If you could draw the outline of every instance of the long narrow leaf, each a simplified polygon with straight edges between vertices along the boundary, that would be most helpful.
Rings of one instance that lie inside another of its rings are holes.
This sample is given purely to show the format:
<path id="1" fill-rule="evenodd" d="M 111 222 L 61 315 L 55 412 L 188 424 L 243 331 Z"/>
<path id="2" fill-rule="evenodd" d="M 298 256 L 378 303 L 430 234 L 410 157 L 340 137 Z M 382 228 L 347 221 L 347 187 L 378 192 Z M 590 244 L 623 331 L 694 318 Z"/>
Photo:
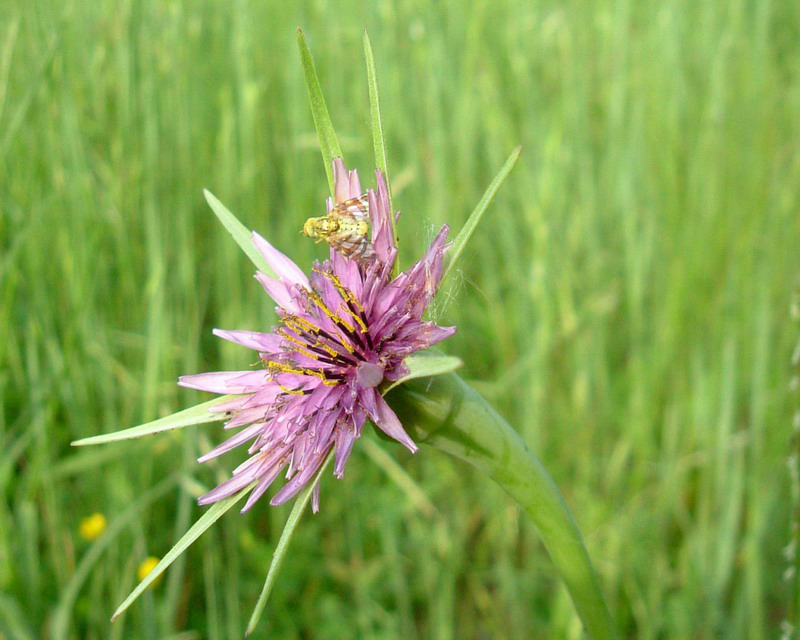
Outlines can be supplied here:
<path id="1" fill-rule="evenodd" d="M 596 640 L 615 640 L 616 634 L 604 596 L 579 530 L 563 497 L 543 466 L 518 434 L 486 401 L 455 374 L 414 381 L 387 394 L 387 400 L 415 441 L 433 446 L 474 466 L 496 482 L 516 500 L 535 524 L 544 543 L 572 598 L 589 638 Z"/>
<path id="2" fill-rule="evenodd" d="M 235 494 L 212 505 L 168 552 L 146 577 L 137 586 L 118 608 L 111 618 L 112 622 L 118 618 L 142 593 L 150 585 L 193 543 L 225 513 L 244 497 L 256 483 L 254 482 Z"/>
<path id="3" fill-rule="evenodd" d="M 370 105 L 373 145 L 376 167 L 382 171 L 389 190 L 390 206 L 389 208 L 392 212 L 391 199 L 391 192 L 387 164 L 387 157 L 380 108 L 380 104 L 374 58 L 370 40 L 367 32 L 365 29 L 363 40 L 367 71 L 367 75 Z M 390 215 L 390 220 L 393 238 L 397 240 L 394 215 Z M 399 262 L 395 262 L 395 270 L 399 270 Z"/>
<path id="4" fill-rule="evenodd" d="M 236 397 L 235 395 L 226 395 L 147 423 L 115 432 L 85 438 L 72 442 L 72 446 L 81 446 L 101 444 L 140 437 L 193 425 L 217 421 L 225 419 L 226 415 L 222 412 L 213 413 L 208 410 L 216 405 Z"/>
<path id="5" fill-rule="evenodd" d="M 385 141 L 383 133 L 376 73 L 373 53 L 370 40 L 368 34 L 365 29 L 363 40 L 367 71 L 372 127 L 373 145 L 376 167 L 381 170 L 388 182 L 387 156 L 385 146 Z"/>
<path id="6" fill-rule="evenodd" d="M 204 196 L 215 214 L 229 233 L 257 268 L 263 273 L 272 277 L 276 277 L 274 272 L 256 247 L 252 240 L 252 233 L 209 191 L 204 189 Z"/>
<path id="7" fill-rule="evenodd" d="M 289 545 L 302 515 L 310 499 L 314 489 L 334 456 L 332 451 L 318 472 L 313 482 L 309 482 L 296 499 L 275 550 L 266 580 L 247 626 L 245 636 L 249 636 L 255 628 L 261 616 L 284 559 L 288 551 Z"/>
<path id="8" fill-rule="evenodd" d="M 297 37 L 312 116 L 315 124 L 331 193 L 334 194 L 334 185 L 332 163 L 333 158 L 342 157 L 342 153 L 330 117 L 319 82 L 312 56 L 306 42 L 304 34 L 298 28 Z"/>
<path id="9" fill-rule="evenodd" d="M 465 224 L 455 239 L 451 248 L 448 253 L 449 259 L 442 281 L 443 283 L 452 271 L 461 254 L 494 197 L 512 169 L 522 151 L 522 147 L 518 146 L 512 152 L 481 198 Z"/>

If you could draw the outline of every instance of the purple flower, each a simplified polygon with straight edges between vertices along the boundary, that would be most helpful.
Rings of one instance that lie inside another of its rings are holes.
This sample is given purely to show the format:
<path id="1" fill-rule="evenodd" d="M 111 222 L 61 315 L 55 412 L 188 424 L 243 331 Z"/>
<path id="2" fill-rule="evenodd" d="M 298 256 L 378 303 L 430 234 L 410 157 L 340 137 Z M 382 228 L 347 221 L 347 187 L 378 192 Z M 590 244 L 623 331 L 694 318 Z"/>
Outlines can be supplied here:
<path id="1" fill-rule="evenodd" d="M 248 459 L 233 471 L 232 477 L 198 499 L 200 504 L 214 503 L 256 482 L 242 511 L 249 510 L 285 468 L 288 481 L 269 502 L 276 507 L 292 498 L 316 473 L 333 448 L 335 452 L 334 476 L 341 478 L 354 443 L 360 437 L 367 416 L 383 431 L 415 453 L 417 448 L 378 389 L 385 380 L 394 381 L 406 374 L 405 357 L 453 335 L 456 327 L 441 327 L 421 319 L 440 282 L 448 228 L 444 225 L 420 261 L 394 279 L 391 275 L 397 253 L 393 235 L 388 191 L 381 171 L 376 171 L 377 191 L 367 190 L 373 250 L 368 260 L 350 260 L 331 249 L 329 260 L 315 264 L 309 276 L 255 232 L 252 239 L 279 279 L 257 272 L 256 277 L 275 302 L 282 323 L 270 333 L 214 330 L 215 335 L 258 351 L 262 367 L 257 370 L 207 373 L 181 377 L 179 385 L 210 392 L 242 395 L 214 407 L 212 411 L 230 413 L 225 429 L 242 429 L 198 460 L 204 462 L 249 442 Z M 363 195 L 356 170 L 348 173 L 341 159 L 334 160 L 335 203 Z M 313 495 L 313 511 L 319 510 L 319 484 Z M 328 211 L 335 205 L 329 198 Z"/>

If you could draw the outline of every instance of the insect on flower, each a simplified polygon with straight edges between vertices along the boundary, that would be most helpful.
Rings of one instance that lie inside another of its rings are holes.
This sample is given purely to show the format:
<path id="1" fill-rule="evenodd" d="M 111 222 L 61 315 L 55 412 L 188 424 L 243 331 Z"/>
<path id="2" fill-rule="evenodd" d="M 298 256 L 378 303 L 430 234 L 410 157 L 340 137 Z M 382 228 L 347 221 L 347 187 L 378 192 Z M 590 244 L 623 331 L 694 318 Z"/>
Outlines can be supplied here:
<path id="1" fill-rule="evenodd" d="M 369 212 L 368 195 L 365 194 L 337 203 L 325 216 L 309 218 L 304 225 L 302 231 L 305 235 L 314 239 L 318 242 L 324 240 L 335 250 L 344 256 L 358 260 L 366 260 L 372 258 L 374 254 L 373 246 L 368 238 L 369 230 Z"/>

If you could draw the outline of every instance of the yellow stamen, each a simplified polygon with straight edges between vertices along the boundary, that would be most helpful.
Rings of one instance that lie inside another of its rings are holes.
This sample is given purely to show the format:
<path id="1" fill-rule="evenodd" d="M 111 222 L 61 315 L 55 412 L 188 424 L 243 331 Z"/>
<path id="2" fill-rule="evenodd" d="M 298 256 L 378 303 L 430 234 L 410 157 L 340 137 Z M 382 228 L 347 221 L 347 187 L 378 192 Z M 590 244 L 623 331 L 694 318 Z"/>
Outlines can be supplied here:
<path id="1" fill-rule="evenodd" d="M 278 328 L 277 333 L 287 340 L 295 344 L 294 350 L 315 360 L 319 360 L 319 355 L 309 351 L 304 348 L 306 343 L 295 337 L 287 333 L 283 328 Z"/>
<path id="2" fill-rule="evenodd" d="M 327 316 L 337 324 L 341 324 L 343 326 L 352 334 L 356 329 L 348 322 L 330 310 L 325 304 L 321 297 L 315 292 L 309 292 L 308 295 Z"/>
<path id="3" fill-rule="evenodd" d="M 322 380 L 326 386 L 335 386 L 339 384 L 339 381 L 328 379 L 323 370 L 316 370 L 303 367 L 292 366 L 286 363 L 282 363 L 273 361 L 267 361 L 268 370 L 273 373 L 290 373 L 298 375 L 306 375 L 316 377 Z"/>
<path id="4" fill-rule="evenodd" d="M 364 314 L 364 308 L 352 292 L 345 288 L 336 274 L 318 269 L 313 270 L 328 279 L 346 303 L 348 302 L 354 305 Z M 359 325 L 361 329 L 361 333 L 367 333 L 368 330 L 364 322 L 359 315 L 354 312 L 346 306 L 342 309 L 355 320 Z"/>
<path id="5" fill-rule="evenodd" d="M 286 387 L 280 383 L 276 381 L 274 381 L 276 385 L 277 384 L 285 393 L 297 395 L 301 395 L 304 393 L 302 389 L 291 389 Z"/>

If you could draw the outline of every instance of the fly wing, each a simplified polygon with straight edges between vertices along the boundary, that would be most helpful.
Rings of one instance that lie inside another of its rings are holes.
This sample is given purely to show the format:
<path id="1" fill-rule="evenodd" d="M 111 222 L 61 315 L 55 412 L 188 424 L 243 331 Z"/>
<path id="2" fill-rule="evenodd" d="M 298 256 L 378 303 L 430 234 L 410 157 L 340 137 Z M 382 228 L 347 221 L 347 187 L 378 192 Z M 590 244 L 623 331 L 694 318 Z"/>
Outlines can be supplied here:
<path id="1" fill-rule="evenodd" d="M 358 221 L 365 221 L 369 222 L 369 212 L 368 197 L 366 193 L 358 197 L 350 199 L 337 204 L 332 212 L 344 217 L 351 217 Z"/>

